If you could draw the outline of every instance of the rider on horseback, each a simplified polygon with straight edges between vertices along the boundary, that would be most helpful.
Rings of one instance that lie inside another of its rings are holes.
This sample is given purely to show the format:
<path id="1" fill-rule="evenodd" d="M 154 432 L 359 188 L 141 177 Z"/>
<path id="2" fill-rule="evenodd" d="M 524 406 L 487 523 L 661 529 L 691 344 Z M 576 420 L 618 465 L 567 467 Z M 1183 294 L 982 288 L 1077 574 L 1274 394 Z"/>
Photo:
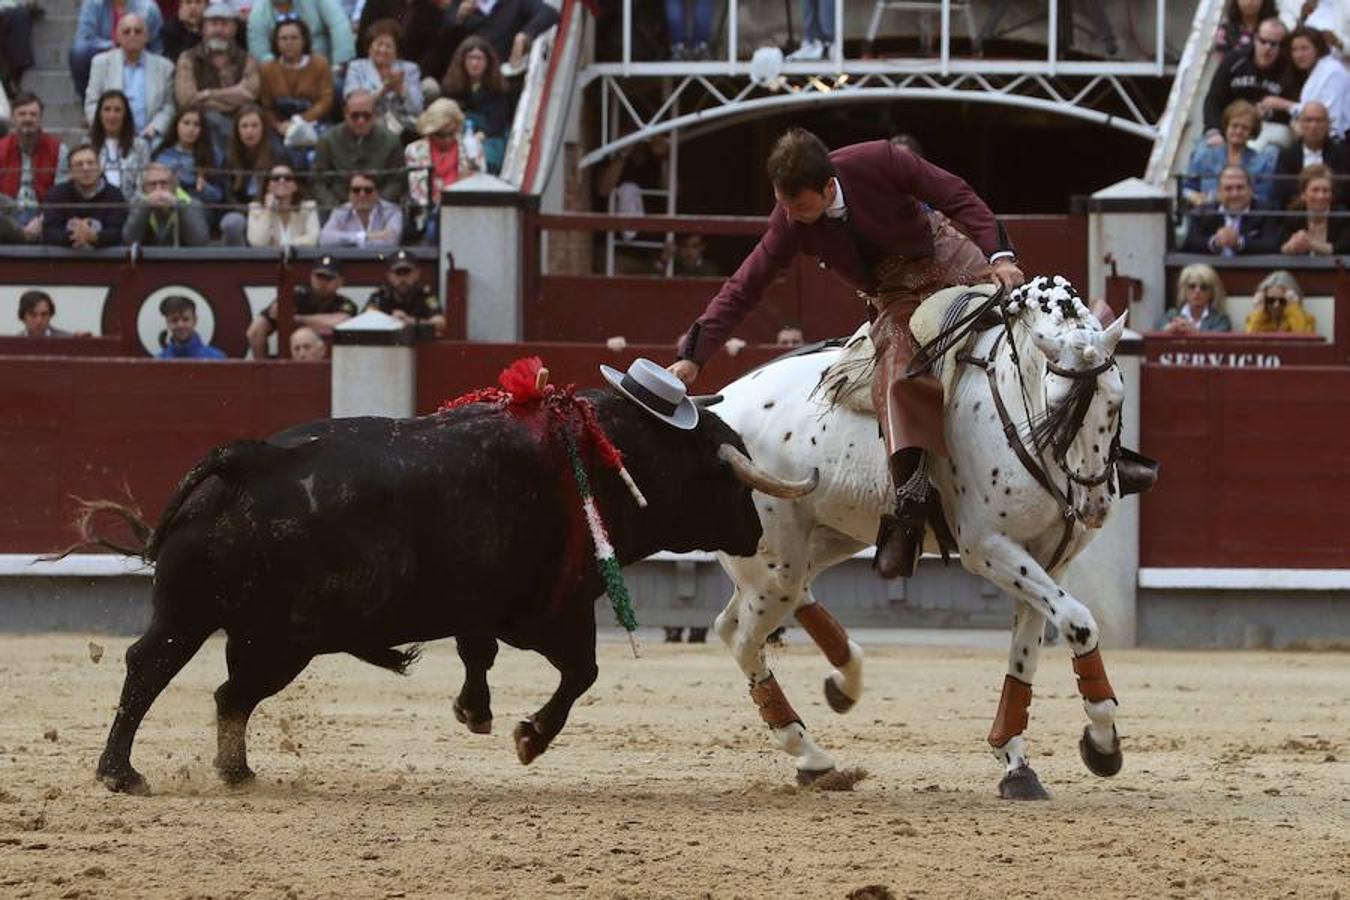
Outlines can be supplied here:
<path id="1" fill-rule="evenodd" d="M 909 327 L 910 316 L 927 296 L 946 287 L 991 282 L 1012 289 L 1024 281 L 1003 226 L 964 180 L 885 140 L 855 144 L 832 152 L 812 133 L 796 127 L 779 138 L 768 159 L 767 170 L 777 201 L 766 234 L 681 340 L 679 358 L 670 369 L 688 385 L 762 297 L 766 288 L 799 252 L 814 256 L 869 303 L 877 366 L 873 385 L 874 403 L 886 443 L 896 500 L 895 514 L 883 516 L 877 539 L 876 567 L 884 578 L 911 574 L 922 542 L 929 490 L 925 453 L 947 455 L 942 419 L 942 385 L 930 374 L 904 375 L 916 349 Z"/>

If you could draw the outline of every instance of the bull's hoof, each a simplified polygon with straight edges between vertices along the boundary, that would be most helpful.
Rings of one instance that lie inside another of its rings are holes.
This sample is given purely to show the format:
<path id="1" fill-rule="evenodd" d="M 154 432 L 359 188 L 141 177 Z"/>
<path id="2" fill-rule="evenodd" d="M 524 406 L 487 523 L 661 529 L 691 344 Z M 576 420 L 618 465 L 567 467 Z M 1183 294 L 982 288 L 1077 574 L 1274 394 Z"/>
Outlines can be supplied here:
<path id="1" fill-rule="evenodd" d="M 492 716 L 481 717 L 466 708 L 456 699 L 452 706 L 455 717 L 458 722 L 465 725 L 473 734 L 490 734 L 492 730 Z"/>
<path id="2" fill-rule="evenodd" d="M 514 730 L 514 737 L 518 758 L 523 765 L 528 765 L 547 749 L 548 741 L 537 729 L 536 724 L 530 720 L 524 720 L 519 722 Z"/>
<path id="3" fill-rule="evenodd" d="M 856 699 L 849 696 L 836 685 L 832 676 L 827 676 L 824 680 L 824 693 L 827 703 L 833 711 L 840 714 L 847 713 L 857 703 Z"/>
<path id="4" fill-rule="evenodd" d="M 804 769 L 798 769 L 796 773 L 796 780 L 798 785 L 804 787 L 813 784 L 821 778 L 837 770 L 833 767 L 829 768 L 816 770 Z"/>
<path id="5" fill-rule="evenodd" d="M 999 782 L 998 791 L 1000 799 L 1025 801 L 1032 800 L 1049 800 L 1050 796 L 1041 784 L 1037 775 L 1029 766 L 1025 765 L 1007 773 Z"/>
<path id="6" fill-rule="evenodd" d="M 216 764 L 217 772 L 224 783 L 232 787 L 238 787 L 247 784 L 255 779 L 255 773 L 245 764 Z"/>
<path id="7" fill-rule="evenodd" d="M 115 793 L 124 793 L 137 796 L 148 796 L 151 792 L 149 784 L 142 775 L 133 768 L 128 766 L 123 769 L 115 770 L 105 770 L 101 768 L 98 773 L 98 778 L 107 789 Z"/>
<path id="8" fill-rule="evenodd" d="M 1101 752 L 1091 740 L 1086 725 L 1079 742 L 1080 756 L 1089 770 L 1096 775 L 1103 777 L 1110 777 L 1119 773 L 1123 764 L 1123 756 L 1118 736 L 1113 726 L 1113 746 L 1110 752 Z"/>

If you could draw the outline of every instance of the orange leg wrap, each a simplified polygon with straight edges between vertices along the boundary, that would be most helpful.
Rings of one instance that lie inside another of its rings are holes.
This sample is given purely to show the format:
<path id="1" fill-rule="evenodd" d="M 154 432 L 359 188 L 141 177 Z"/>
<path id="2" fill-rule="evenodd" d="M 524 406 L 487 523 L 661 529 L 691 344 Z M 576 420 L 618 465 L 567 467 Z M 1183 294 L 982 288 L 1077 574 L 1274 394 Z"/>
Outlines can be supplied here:
<path id="1" fill-rule="evenodd" d="M 1010 739 L 1023 733 L 1027 726 L 1029 718 L 1029 708 L 1032 698 L 1032 686 L 1010 675 L 1006 675 L 996 716 L 988 737 L 989 744 L 996 748 L 1004 746 Z"/>
<path id="2" fill-rule="evenodd" d="M 833 666 L 838 667 L 845 665 L 851 657 L 846 632 L 831 613 L 818 603 L 811 603 L 798 609 L 795 615 L 800 624 Z"/>
<path id="3" fill-rule="evenodd" d="M 1116 697 L 1105 674 L 1099 647 L 1087 654 L 1073 657 L 1073 666 L 1078 682 L 1078 689 L 1081 696 L 1089 702 L 1098 702 L 1109 699 L 1115 701 Z"/>
<path id="4" fill-rule="evenodd" d="M 773 728 L 780 728 L 796 722 L 801 725 L 801 720 L 786 698 L 778 684 L 775 677 L 771 675 L 768 679 L 752 686 L 750 690 L 751 698 L 758 708 L 762 720 Z"/>

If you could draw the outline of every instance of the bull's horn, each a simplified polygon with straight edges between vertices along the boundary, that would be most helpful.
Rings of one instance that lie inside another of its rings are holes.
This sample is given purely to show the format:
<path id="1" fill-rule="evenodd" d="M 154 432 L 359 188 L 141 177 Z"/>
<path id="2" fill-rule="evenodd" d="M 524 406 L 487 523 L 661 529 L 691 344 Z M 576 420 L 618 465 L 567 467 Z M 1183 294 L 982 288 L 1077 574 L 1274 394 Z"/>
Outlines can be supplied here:
<path id="1" fill-rule="evenodd" d="M 706 408 L 722 402 L 724 398 L 722 394 L 713 394 L 711 395 L 695 395 L 690 398 L 694 405 L 701 408 Z"/>
<path id="2" fill-rule="evenodd" d="M 719 458 L 729 463 L 740 481 L 750 487 L 768 495 L 785 499 L 796 499 L 807 495 L 816 488 L 819 478 L 818 469 L 813 468 L 809 477 L 800 481 L 785 480 L 767 473 L 733 445 L 721 444 L 718 453 Z"/>

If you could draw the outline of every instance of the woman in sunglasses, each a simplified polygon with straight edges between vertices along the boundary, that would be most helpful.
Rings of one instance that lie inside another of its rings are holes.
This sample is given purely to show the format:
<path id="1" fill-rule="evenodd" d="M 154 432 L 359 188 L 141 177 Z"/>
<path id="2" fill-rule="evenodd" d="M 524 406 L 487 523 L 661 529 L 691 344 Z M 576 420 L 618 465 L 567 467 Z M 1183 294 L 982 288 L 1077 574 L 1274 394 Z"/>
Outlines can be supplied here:
<path id="1" fill-rule="evenodd" d="M 1246 333 L 1314 333 L 1316 329 L 1316 318 L 1304 309 L 1302 290 L 1292 274 L 1284 270 L 1275 270 L 1260 282 L 1253 298 L 1253 311 L 1246 317 L 1245 326 Z"/>
<path id="2" fill-rule="evenodd" d="M 294 170 L 287 164 L 276 164 L 268 173 L 263 200 L 249 203 L 247 230 L 248 245 L 257 247 L 315 246 L 318 242 L 320 227 L 315 203 L 305 198 L 303 187 L 299 184 Z"/>
<path id="3" fill-rule="evenodd" d="M 1222 283 L 1216 271 L 1208 265 L 1202 263 L 1185 266 L 1177 280 L 1175 306 L 1165 312 L 1157 325 L 1157 329 L 1172 334 L 1189 334 L 1199 332 L 1228 332 L 1232 330 L 1230 318 L 1223 310 L 1226 294 Z"/>
<path id="4" fill-rule="evenodd" d="M 334 210 L 321 232 L 320 245 L 330 247 L 387 248 L 398 246 L 402 234 L 403 218 L 399 205 L 380 198 L 375 177 L 367 172 L 356 172 L 350 176 L 348 184 L 348 201 Z"/>

